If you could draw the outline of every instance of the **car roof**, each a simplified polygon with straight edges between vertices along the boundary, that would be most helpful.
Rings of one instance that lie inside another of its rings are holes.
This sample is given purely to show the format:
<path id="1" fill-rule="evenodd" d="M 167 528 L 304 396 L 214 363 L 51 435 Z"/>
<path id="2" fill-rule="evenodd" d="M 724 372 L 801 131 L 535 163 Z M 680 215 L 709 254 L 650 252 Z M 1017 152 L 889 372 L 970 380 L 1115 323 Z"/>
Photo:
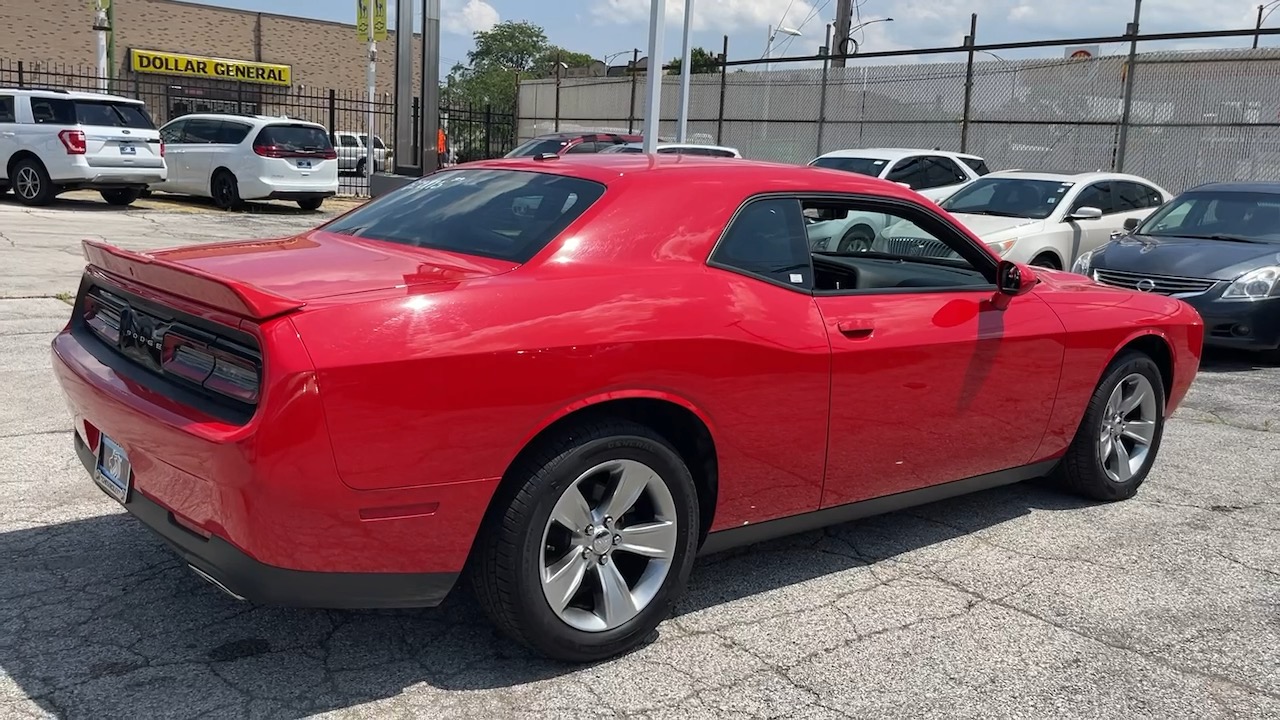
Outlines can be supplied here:
<path id="1" fill-rule="evenodd" d="M 199 119 L 232 120 L 244 121 L 253 124 L 268 125 L 277 124 L 291 124 L 306 125 L 324 129 L 324 125 L 298 118 L 292 118 L 281 116 L 274 116 L 228 113 L 188 113 L 172 119 L 167 124 L 181 120 Z"/>
<path id="2" fill-rule="evenodd" d="M 144 105 L 144 101 L 134 98 L 109 94 L 50 88 L 12 88 L 0 87 L 0 93 L 17 95 L 21 95 L 79 100 L 89 100 L 121 102 L 133 104 Z"/>
<path id="3" fill-rule="evenodd" d="M 640 137 L 640 135 L 625 132 L 607 131 L 596 131 L 581 131 L 550 133 L 536 136 L 534 139 L 540 140 L 559 139 L 575 139 L 587 137 L 604 136 L 631 137 Z"/>
<path id="4" fill-rule="evenodd" d="M 984 178 L 1013 178 L 1039 181 L 1072 183 L 1074 184 L 1104 180 L 1118 180 L 1138 182 L 1149 185 L 1155 185 L 1154 181 L 1141 177 L 1123 173 L 1097 171 L 1077 173 L 1064 173 L 1017 170 L 1001 170 L 987 174 Z"/>
<path id="5" fill-rule="evenodd" d="M 1185 192 L 1210 191 L 1232 193 L 1260 193 L 1280 195 L 1280 182 L 1252 181 L 1254 182 L 1209 182 L 1189 188 Z"/>
<path id="6" fill-rule="evenodd" d="M 620 153 L 595 153 L 561 156 L 508 158 L 470 162 L 450 170 L 485 169 L 500 169 L 537 172 L 573 177 L 598 182 L 607 186 L 618 183 L 666 183 L 674 179 L 680 182 L 715 181 L 718 187 L 731 194 L 745 196 L 769 192 L 809 192 L 822 191 L 860 193 L 904 199 L 917 199 L 913 192 L 895 183 L 853 173 L 809 166 L 745 159 L 729 164 L 722 158 L 680 154 L 653 155 Z"/>
<path id="7" fill-rule="evenodd" d="M 659 141 L 655 147 L 678 148 L 701 148 L 712 149 L 737 152 L 736 148 L 728 146 L 698 143 L 665 142 Z M 628 147 L 638 147 L 643 148 L 644 144 L 641 140 L 641 142 L 629 142 L 624 145 Z"/>
<path id="8" fill-rule="evenodd" d="M 907 157 L 921 154 L 938 155 L 955 158 L 964 158 L 976 160 L 982 160 L 981 156 L 965 153 L 933 149 L 911 148 L 866 148 L 862 149 L 844 149 L 832 151 L 819 156 L 837 158 L 843 157 L 850 158 L 867 158 L 894 161 Z"/>

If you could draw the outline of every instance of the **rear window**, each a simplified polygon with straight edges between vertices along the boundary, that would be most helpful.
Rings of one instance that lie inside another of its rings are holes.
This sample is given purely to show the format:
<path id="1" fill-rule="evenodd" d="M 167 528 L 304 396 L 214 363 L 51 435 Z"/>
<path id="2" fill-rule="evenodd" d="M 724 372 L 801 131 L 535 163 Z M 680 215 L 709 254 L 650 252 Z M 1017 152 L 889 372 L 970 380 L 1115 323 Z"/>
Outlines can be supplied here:
<path id="1" fill-rule="evenodd" d="M 548 153 L 555 154 L 559 154 L 568 141 L 564 139 L 536 139 L 528 141 L 509 152 L 505 157 L 530 157 Z"/>
<path id="2" fill-rule="evenodd" d="M 60 98 L 48 98 L 32 97 L 31 104 L 35 122 L 63 125 L 79 124 L 93 126 L 118 127 L 137 129 L 156 129 L 155 124 L 143 105 L 116 101 L 76 100 Z"/>
<path id="3" fill-rule="evenodd" d="M 323 128 L 307 125 L 269 125 L 262 128 L 255 140 L 256 145 L 274 146 L 282 152 L 299 153 L 328 151 L 332 146 L 327 133 Z"/>
<path id="4" fill-rule="evenodd" d="M 973 170 L 978 176 L 984 176 L 990 173 L 989 169 L 985 161 L 981 159 L 964 157 L 960 159 Z"/>
<path id="5" fill-rule="evenodd" d="M 871 158 L 845 157 L 825 157 L 814 160 L 811 165 L 817 167 L 845 171 L 875 177 L 879 177 L 888 164 L 887 160 Z"/>
<path id="6" fill-rule="evenodd" d="M 376 199 L 320 228 L 328 232 L 522 263 L 533 257 L 604 194 L 605 185 L 583 179 L 533 172 L 485 169 L 459 169 L 437 173 Z"/>

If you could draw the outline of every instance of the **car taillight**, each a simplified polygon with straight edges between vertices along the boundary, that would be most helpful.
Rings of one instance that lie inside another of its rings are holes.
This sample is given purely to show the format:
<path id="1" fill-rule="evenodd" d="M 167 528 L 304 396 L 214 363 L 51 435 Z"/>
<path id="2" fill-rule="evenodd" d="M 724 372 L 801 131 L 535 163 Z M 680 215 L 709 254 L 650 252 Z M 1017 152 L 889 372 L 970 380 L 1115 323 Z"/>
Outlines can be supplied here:
<path id="1" fill-rule="evenodd" d="M 82 155 L 87 153 L 87 145 L 85 133 L 79 130 L 62 130 L 58 135 L 68 154 L 73 155 Z"/>
<path id="2" fill-rule="evenodd" d="M 259 391 L 259 372 L 256 363 L 208 346 L 204 343 L 173 333 L 168 333 L 164 337 L 161 355 L 161 369 L 167 374 L 176 376 L 209 390 L 246 403 L 257 402 Z"/>
<path id="3" fill-rule="evenodd" d="M 165 157 L 165 144 L 162 140 L 160 143 L 160 155 L 162 158 Z"/>
<path id="4" fill-rule="evenodd" d="M 282 158 L 286 156 L 286 153 L 281 149 L 274 145 L 263 145 L 255 144 L 253 147 L 255 153 L 260 156 L 271 158 Z"/>
<path id="5" fill-rule="evenodd" d="M 336 159 L 337 157 L 336 149 L 330 148 L 323 152 L 323 157 L 326 159 Z"/>

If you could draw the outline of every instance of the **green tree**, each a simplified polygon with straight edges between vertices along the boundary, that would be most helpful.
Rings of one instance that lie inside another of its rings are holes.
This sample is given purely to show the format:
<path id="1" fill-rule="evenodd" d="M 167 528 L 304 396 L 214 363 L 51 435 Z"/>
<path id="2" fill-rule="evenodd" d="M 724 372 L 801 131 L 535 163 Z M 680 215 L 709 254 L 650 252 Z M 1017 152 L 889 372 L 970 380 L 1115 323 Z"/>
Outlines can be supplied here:
<path id="1" fill-rule="evenodd" d="M 695 47 L 690 50 L 691 67 L 693 74 L 717 73 L 721 71 L 721 66 L 716 54 L 702 47 Z M 674 75 L 680 74 L 682 69 L 682 58 L 678 57 L 671 60 L 668 64 L 668 73 Z"/>
<path id="2" fill-rule="evenodd" d="M 508 112 L 515 106 L 518 77 L 544 77 L 554 75 L 557 58 L 570 68 L 585 67 L 593 61 L 590 55 L 570 51 L 551 44 L 540 26 L 522 21 L 505 21 L 488 30 L 474 33 L 475 48 L 468 52 L 469 67 L 458 64 L 453 67 L 446 78 L 445 102 L 455 107 L 470 106 L 480 108 L 489 105 L 502 112 Z"/>
<path id="3" fill-rule="evenodd" d="M 473 69 L 496 67 L 511 71 L 529 71 L 550 46 L 544 31 L 540 26 L 522 21 L 508 21 L 497 24 L 491 30 L 474 32 L 475 48 L 467 53 Z"/>

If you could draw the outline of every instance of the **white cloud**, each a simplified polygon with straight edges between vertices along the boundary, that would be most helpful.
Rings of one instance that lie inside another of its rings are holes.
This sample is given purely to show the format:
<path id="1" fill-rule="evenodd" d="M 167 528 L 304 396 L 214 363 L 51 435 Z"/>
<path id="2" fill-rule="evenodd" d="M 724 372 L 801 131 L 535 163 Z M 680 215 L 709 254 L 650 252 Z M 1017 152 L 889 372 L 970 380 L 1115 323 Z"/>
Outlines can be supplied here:
<path id="1" fill-rule="evenodd" d="M 446 32 L 470 37 L 474 32 L 489 30 L 500 22 L 501 18 L 497 10 L 491 5 L 483 0 L 447 0 L 442 4 L 441 15 L 441 29 Z"/>
<path id="2" fill-rule="evenodd" d="M 825 16 L 834 14 L 830 6 L 817 12 L 814 1 L 793 0 L 695 0 L 693 27 L 694 31 L 713 30 L 721 33 L 740 29 L 758 28 L 762 46 L 769 24 L 796 27 L 806 23 L 822 27 Z M 629 25 L 638 22 L 647 24 L 650 12 L 650 0 L 595 0 L 592 13 L 598 22 Z M 666 22 L 679 24 L 683 22 L 684 0 L 668 0 L 666 7 Z"/>

